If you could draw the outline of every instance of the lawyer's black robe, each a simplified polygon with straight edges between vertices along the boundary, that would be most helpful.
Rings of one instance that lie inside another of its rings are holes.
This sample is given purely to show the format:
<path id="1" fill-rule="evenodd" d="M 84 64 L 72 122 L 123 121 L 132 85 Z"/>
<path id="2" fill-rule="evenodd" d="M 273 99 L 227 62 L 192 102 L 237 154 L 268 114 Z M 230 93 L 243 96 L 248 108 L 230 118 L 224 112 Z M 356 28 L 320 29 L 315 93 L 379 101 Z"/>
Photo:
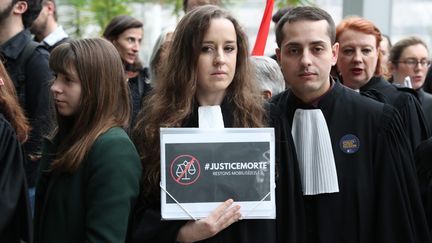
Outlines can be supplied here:
<path id="1" fill-rule="evenodd" d="M 425 92 L 422 88 L 417 90 L 417 94 L 422 108 L 425 115 L 426 120 L 430 130 L 431 130 L 431 132 L 430 136 L 432 136 L 432 94 Z"/>
<path id="2" fill-rule="evenodd" d="M 21 146 L 17 139 L 15 132 L 11 126 L 6 120 L 4 116 L 0 112 L 0 242 L 11 243 L 18 243 L 22 240 L 25 242 L 32 242 L 32 222 L 27 189 L 24 167 L 25 157 Z"/>
<path id="3" fill-rule="evenodd" d="M 419 180 L 422 197 L 423 204 L 425 209 L 426 217 L 429 224 L 429 229 L 432 234 L 432 137 L 427 140 L 423 141 L 417 148 L 415 155 L 415 159 L 416 163 L 419 173 Z"/>
<path id="4" fill-rule="evenodd" d="M 335 161 L 340 192 L 335 193 L 296 197 L 296 192 L 301 185 L 297 164 L 282 159 L 279 167 L 280 179 L 279 185 L 285 186 L 289 195 L 280 197 L 277 202 L 278 211 L 287 211 L 284 215 L 277 214 L 278 229 L 286 229 L 278 232 L 279 242 L 302 243 L 306 242 L 317 243 L 394 242 L 430 242 L 429 234 L 412 161 L 413 155 L 407 147 L 408 143 L 397 111 L 390 106 L 365 97 L 343 86 L 339 83 L 335 83 L 332 90 L 319 100 L 318 108 L 322 110 L 329 129 Z M 289 91 L 285 91 L 272 101 L 283 113 L 290 128 L 296 108 L 312 108 L 304 104 Z M 358 151 L 350 154 L 344 152 L 340 145 L 344 136 L 349 134 L 356 136 L 360 145 Z M 290 133 L 290 131 L 276 131 L 276 133 Z"/>
<path id="5" fill-rule="evenodd" d="M 378 93 L 374 98 L 381 102 L 392 105 L 399 113 L 401 117 L 404 130 L 409 138 L 413 154 L 418 145 L 423 141 L 430 137 L 432 131 L 426 119 L 425 114 L 420 104 L 415 96 L 415 92 L 410 92 L 408 88 L 399 88 L 391 84 L 382 77 L 374 77 L 366 84 L 360 88 L 360 92 L 370 92 L 370 94 L 374 94 Z"/>
<path id="6" fill-rule="evenodd" d="M 167 243 L 176 242 L 176 238 L 179 230 L 187 221 L 161 221 L 160 202 L 159 198 L 152 203 L 146 204 L 141 198 L 134 211 L 131 227 L 130 242 L 150 242 Z M 253 243 L 276 242 L 276 220 L 240 220 L 212 237 L 199 242 L 212 243 Z M 231 107 L 225 100 L 221 106 L 225 127 L 233 127 L 233 112 Z M 183 127 L 198 127 L 198 107 L 196 106 L 192 115 L 184 122 Z M 288 152 L 289 160 L 293 160 L 295 155 Z M 290 148 L 294 148 L 292 143 Z"/>

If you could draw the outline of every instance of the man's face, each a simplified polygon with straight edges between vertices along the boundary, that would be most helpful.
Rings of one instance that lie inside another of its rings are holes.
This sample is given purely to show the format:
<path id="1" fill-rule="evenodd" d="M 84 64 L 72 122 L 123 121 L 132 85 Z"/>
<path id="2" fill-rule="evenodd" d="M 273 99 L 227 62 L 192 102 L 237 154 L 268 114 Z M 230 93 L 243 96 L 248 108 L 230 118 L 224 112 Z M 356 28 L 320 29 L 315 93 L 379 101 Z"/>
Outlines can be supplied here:
<path id="1" fill-rule="evenodd" d="M 330 85 L 329 79 L 331 68 L 337 62 L 338 43 L 332 45 L 328 32 L 328 24 L 326 20 L 315 21 L 302 20 L 292 23 L 285 23 L 282 30 L 284 34 L 284 38 L 281 43 L 281 47 L 276 49 L 277 57 L 286 81 L 290 86 L 295 95 L 303 101 L 308 103 L 321 96 L 329 89 Z"/>
<path id="2" fill-rule="evenodd" d="M 13 8 L 14 4 L 13 0 L 0 0 L 0 25 L 10 16 Z"/>

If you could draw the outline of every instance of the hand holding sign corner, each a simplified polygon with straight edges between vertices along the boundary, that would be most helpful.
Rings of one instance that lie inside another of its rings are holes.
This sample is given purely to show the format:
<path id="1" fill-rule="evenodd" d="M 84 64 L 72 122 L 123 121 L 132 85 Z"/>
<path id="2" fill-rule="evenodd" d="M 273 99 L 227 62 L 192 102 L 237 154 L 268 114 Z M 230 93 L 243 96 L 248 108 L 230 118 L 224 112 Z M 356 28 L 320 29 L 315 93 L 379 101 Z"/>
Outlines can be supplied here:
<path id="1" fill-rule="evenodd" d="M 234 201 L 232 199 L 228 199 L 216 208 L 208 217 L 195 221 L 190 221 L 180 228 L 177 238 L 177 242 L 192 242 L 199 241 L 210 238 L 240 219 L 241 218 L 240 209 L 240 205 L 233 205 Z"/>

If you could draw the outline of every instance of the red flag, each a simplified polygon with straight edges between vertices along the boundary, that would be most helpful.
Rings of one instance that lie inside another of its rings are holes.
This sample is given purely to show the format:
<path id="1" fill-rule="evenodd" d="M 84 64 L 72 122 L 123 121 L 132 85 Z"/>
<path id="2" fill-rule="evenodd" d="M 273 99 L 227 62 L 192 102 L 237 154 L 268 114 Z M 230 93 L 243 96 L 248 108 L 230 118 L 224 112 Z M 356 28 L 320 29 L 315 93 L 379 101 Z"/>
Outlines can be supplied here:
<path id="1" fill-rule="evenodd" d="M 254 48 L 253 47 L 252 55 L 255 56 L 260 56 L 264 55 L 264 52 L 268 36 L 271 21 L 273 8 L 274 4 L 274 0 L 267 0 L 266 5 L 259 30 L 257 36 Z"/>

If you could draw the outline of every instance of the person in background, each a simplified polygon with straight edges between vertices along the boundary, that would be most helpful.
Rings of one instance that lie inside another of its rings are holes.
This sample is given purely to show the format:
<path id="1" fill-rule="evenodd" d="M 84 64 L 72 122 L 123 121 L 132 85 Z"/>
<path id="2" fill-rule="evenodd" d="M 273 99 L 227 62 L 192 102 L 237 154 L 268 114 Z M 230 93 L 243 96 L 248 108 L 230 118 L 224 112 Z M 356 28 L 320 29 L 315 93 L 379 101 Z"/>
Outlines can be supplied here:
<path id="1" fill-rule="evenodd" d="M 276 230 L 274 220 L 239 220 L 241 216 L 239 207 L 230 199 L 226 200 L 207 217 L 196 221 L 161 221 L 160 182 L 160 148 L 159 144 L 161 127 L 202 127 L 203 112 L 214 114 L 215 118 L 209 128 L 220 127 L 262 127 L 266 125 L 263 101 L 253 75 L 253 71 L 250 63 L 247 37 L 235 18 L 227 12 L 216 6 L 201 6 L 191 11 L 182 18 L 175 30 L 165 69 L 160 77 L 153 93 L 145 100 L 144 108 L 138 116 L 137 123 L 133 131 L 133 140 L 140 154 L 143 167 L 142 189 L 140 199 L 134 214 L 131 238 L 131 242 L 207 242 L 250 243 L 275 242 Z"/>
<path id="2" fill-rule="evenodd" d="M 31 34 L 28 29 L 39 14 L 41 10 L 41 0 L 26 0 L 22 1 L 14 0 L 6 0 L 1 2 L 0 11 L 0 55 L 4 61 L 4 64 L 14 84 L 20 104 L 24 111 L 32 129 L 30 132 L 28 140 L 23 144 L 27 159 L 25 166 L 27 180 L 29 188 L 30 200 L 32 207 L 34 203 L 34 190 L 36 173 L 41 153 L 41 148 L 44 136 L 50 132 L 52 123 L 50 115 L 49 97 L 49 83 L 53 78 L 52 72 L 49 68 L 48 64 L 49 52 L 42 46 L 32 40 Z"/>
<path id="3" fill-rule="evenodd" d="M 421 39 L 417 37 L 407 37 L 395 43 L 390 52 L 390 65 L 392 76 L 391 81 L 395 84 L 402 85 L 407 76 L 411 81 L 412 89 L 414 89 L 417 95 L 424 113 L 430 131 L 432 131 L 432 95 L 424 91 L 422 87 L 423 87 L 425 81 L 428 68 L 430 65 L 429 52 L 426 43 Z"/>
<path id="4" fill-rule="evenodd" d="M 330 76 L 331 68 L 338 60 L 338 54 L 344 51 L 337 41 L 334 21 L 328 13 L 316 7 L 303 6 L 292 9 L 280 19 L 276 27 L 277 57 L 286 81 L 290 84 L 290 89 L 273 98 L 272 102 L 281 113 L 280 121 L 288 123 L 292 129 L 286 130 L 285 135 L 292 132 L 299 163 L 285 159 L 279 164 L 279 185 L 282 197 L 277 200 L 277 223 L 279 242 L 301 243 L 305 242 L 336 243 L 357 242 L 361 243 L 374 242 L 431 242 L 418 187 L 412 155 L 398 112 L 392 107 L 363 96 L 339 83 Z M 283 140 L 281 146 L 286 146 L 288 140 Z M 275 129 L 276 134 L 283 132 Z M 380 43 L 373 41 L 374 46 Z"/>
<path id="5" fill-rule="evenodd" d="M 275 14 L 273 14 L 272 18 L 272 22 L 276 25 L 283 15 L 287 13 L 288 11 L 292 9 L 292 7 L 283 7 L 285 8 L 278 9 Z M 277 61 L 277 57 L 276 54 L 272 54 L 274 55 L 269 56 L 276 61 Z"/>
<path id="6" fill-rule="evenodd" d="M 141 108 L 143 97 L 145 97 L 152 88 L 148 82 L 149 78 L 149 73 L 148 68 L 143 67 L 142 63 L 139 59 L 139 52 L 141 48 L 141 43 L 143 35 L 143 23 L 137 19 L 127 15 L 121 15 L 113 18 L 107 25 L 103 33 L 103 37 L 113 43 L 121 56 L 126 73 L 132 99 L 132 118 L 130 127 L 132 128 L 134 124 L 136 116 Z"/>
<path id="7" fill-rule="evenodd" d="M 55 104 L 57 127 L 53 133 L 45 142 L 37 179 L 35 211 L 35 243 L 109 242 L 116 243 L 125 241 L 130 213 L 135 204 L 139 191 L 139 182 L 141 174 L 141 167 L 137 151 L 123 128 L 129 125 L 130 111 L 130 100 L 123 65 L 118 52 L 112 44 L 102 38 L 73 40 L 55 48 L 51 54 L 50 67 L 57 76 L 50 87 Z"/>
<path id="8" fill-rule="evenodd" d="M 379 29 L 369 20 L 359 17 L 347 17 L 340 22 L 336 29 L 336 40 L 340 46 L 337 64 L 337 70 L 342 83 L 346 86 L 355 90 L 359 90 L 362 94 L 366 94 L 379 101 L 391 105 L 397 109 L 401 116 L 404 129 L 409 138 L 411 151 L 413 153 L 420 142 L 428 138 L 431 131 L 425 118 L 421 106 L 413 94 L 412 90 L 395 87 L 384 79 L 381 63 L 381 55 L 379 46 L 382 36 Z"/>
<path id="9" fill-rule="evenodd" d="M 263 56 L 252 56 L 251 59 L 252 63 L 254 64 L 256 77 L 257 82 L 263 96 L 267 101 L 273 96 L 277 95 L 285 90 L 285 81 L 283 77 L 282 73 L 278 64 L 276 61 L 269 57 Z"/>
<path id="10" fill-rule="evenodd" d="M 185 14 L 196 8 L 200 6 L 209 5 L 213 5 L 220 6 L 221 4 L 221 0 L 183 0 L 183 9 Z"/>
<path id="11" fill-rule="evenodd" d="M 39 15 L 32 24 L 30 28 L 30 32 L 35 35 L 35 40 L 41 43 L 51 52 L 55 47 L 69 39 L 69 35 L 65 32 L 62 26 L 57 23 L 58 19 L 57 6 L 55 0 L 42 0 L 42 9 Z"/>
<path id="12" fill-rule="evenodd" d="M 383 70 L 383 76 L 387 79 L 391 77 L 391 73 L 389 71 L 389 63 L 390 49 L 392 46 L 392 44 L 389 36 L 384 34 L 382 34 L 382 39 L 379 46 L 380 51 L 381 55 L 380 62 L 381 60 L 381 66 Z"/>
<path id="13" fill-rule="evenodd" d="M 0 189 L 0 242 L 16 243 L 27 242 L 32 242 L 32 216 L 29 201 L 24 166 L 26 159 L 22 145 L 28 138 L 30 127 L 23 110 L 20 106 L 16 96 L 15 90 L 12 82 L 8 75 L 6 69 L 0 61 Z"/>
<path id="14" fill-rule="evenodd" d="M 152 53 L 150 57 L 150 79 L 153 86 L 156 85 L 157 80 L 160 79 L 159 74 L 163 72 L 164 64 L 166 64 L 168 56 L 170 44 L 171 44 L 172 40 L 173 31 L 171 30 L 166 30 L 161 33 L 156 42 L 153 48 Z"/>

